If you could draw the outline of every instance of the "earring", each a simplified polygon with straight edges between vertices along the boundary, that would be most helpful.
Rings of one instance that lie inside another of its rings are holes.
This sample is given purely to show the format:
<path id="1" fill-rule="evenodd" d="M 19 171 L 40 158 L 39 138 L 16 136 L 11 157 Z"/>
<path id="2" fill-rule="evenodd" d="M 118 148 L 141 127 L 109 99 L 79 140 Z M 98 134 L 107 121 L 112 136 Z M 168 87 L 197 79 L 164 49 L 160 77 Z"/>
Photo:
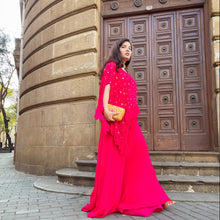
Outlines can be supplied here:
<path id="1" fill-rule="evenodd" d="M 123 68 L 126 69 L 126 65 L 124 64 L 123 63 Z"/>

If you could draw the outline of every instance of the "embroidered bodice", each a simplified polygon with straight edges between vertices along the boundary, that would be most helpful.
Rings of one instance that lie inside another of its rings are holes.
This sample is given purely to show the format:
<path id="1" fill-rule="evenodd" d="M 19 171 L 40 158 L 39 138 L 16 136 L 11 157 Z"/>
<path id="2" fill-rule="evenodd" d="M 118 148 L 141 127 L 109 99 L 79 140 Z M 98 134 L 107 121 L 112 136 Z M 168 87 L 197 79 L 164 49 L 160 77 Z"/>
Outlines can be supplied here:
<path id="1" fill-rule="evenodd" d="M 100 120 L 104 129 L 105 133 L 110 133 L 114 137 L 114 141 L 119 150 L 123 156 L 130 152 L 126 149 L 130 120 L 136 117 L 140 112 L 139 108 L 137 104 L 137 87 L 136 82 L 129 73 L 120 68 L 116 71 L 116 62 L 109 62 L 105 67 L 103 73 L 99 90 L 99 94 L 98 103 L 94 117 Z M 103 103 L 103 98 L 105 86 L 110 84 L 110 90 L 109 99 L 108 103 L 114 105 L 125 108 L 125 114 L 122 120 L 118 121 L 110 122 L 106 121 L 103 112 L 104 108 Z"/>

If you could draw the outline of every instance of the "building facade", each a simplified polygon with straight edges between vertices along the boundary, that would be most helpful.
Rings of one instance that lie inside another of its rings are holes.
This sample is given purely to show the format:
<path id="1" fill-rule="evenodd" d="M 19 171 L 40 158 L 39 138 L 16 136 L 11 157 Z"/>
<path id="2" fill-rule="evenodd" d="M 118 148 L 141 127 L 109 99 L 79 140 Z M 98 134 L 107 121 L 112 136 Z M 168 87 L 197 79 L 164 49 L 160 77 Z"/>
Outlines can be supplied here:
<path id="1" fill-rule="evenodd" d="M 76 167 L 75 161 L 79 159 L 94 159 L 98 144 L 100 125 L 93 117 L 97 103 L 99 87 L 98 71 L 111 46 L 115 40 L 124 37 L 131 39 L 133 53 L 129 71 L 137 83 L 137 100 L 141 113 L 138 118 L 139 124 L 146 139 L 149 149 L 153 151 L 219 151 L 220 141 L 219 122 L 220 116 L 219 73 L 219 2 L 215 0 L 114 0 L 43 0 L 23 0 L 24 30 L 20 55 L 22 60 L 19 74 L 21 75 L 19 106 L 19 114 L 17 128 L 16 153 L 15 165 L 17 170 L 40 175 L 52 175 L 58 168 L 69 167 Z"/>

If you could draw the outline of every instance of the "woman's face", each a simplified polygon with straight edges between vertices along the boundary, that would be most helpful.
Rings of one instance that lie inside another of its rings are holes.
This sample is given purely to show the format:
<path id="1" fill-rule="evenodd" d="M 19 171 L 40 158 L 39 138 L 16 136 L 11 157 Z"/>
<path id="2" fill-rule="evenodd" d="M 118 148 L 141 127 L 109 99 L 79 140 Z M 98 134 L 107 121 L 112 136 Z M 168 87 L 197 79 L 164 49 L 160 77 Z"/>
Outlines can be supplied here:
<path id="1" fill-rule="evenodd" d="M 121 56 L 124 62 L 125 62 L 129 60 L 130 60 L 132 51 L 131 48 L 131 44 L 127 41 L 126 41 L 121 45 L 120 50 Z"/>

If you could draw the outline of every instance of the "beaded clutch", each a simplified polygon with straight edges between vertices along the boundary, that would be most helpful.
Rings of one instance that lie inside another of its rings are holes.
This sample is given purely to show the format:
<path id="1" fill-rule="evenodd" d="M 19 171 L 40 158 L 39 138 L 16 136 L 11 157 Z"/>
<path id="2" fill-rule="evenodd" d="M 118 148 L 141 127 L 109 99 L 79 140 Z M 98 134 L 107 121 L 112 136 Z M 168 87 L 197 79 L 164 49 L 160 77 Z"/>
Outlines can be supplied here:
<path id="1" fill-rule="evenodd" d="M 114 105 L 108 104 L 108 110 L 112 112 L 118 112 L 121 114 L 115 115 L 114 114 L 113 119 L 117 121 L 121 121 L 124 115 L 125 111 L 125 109 Z"/>

